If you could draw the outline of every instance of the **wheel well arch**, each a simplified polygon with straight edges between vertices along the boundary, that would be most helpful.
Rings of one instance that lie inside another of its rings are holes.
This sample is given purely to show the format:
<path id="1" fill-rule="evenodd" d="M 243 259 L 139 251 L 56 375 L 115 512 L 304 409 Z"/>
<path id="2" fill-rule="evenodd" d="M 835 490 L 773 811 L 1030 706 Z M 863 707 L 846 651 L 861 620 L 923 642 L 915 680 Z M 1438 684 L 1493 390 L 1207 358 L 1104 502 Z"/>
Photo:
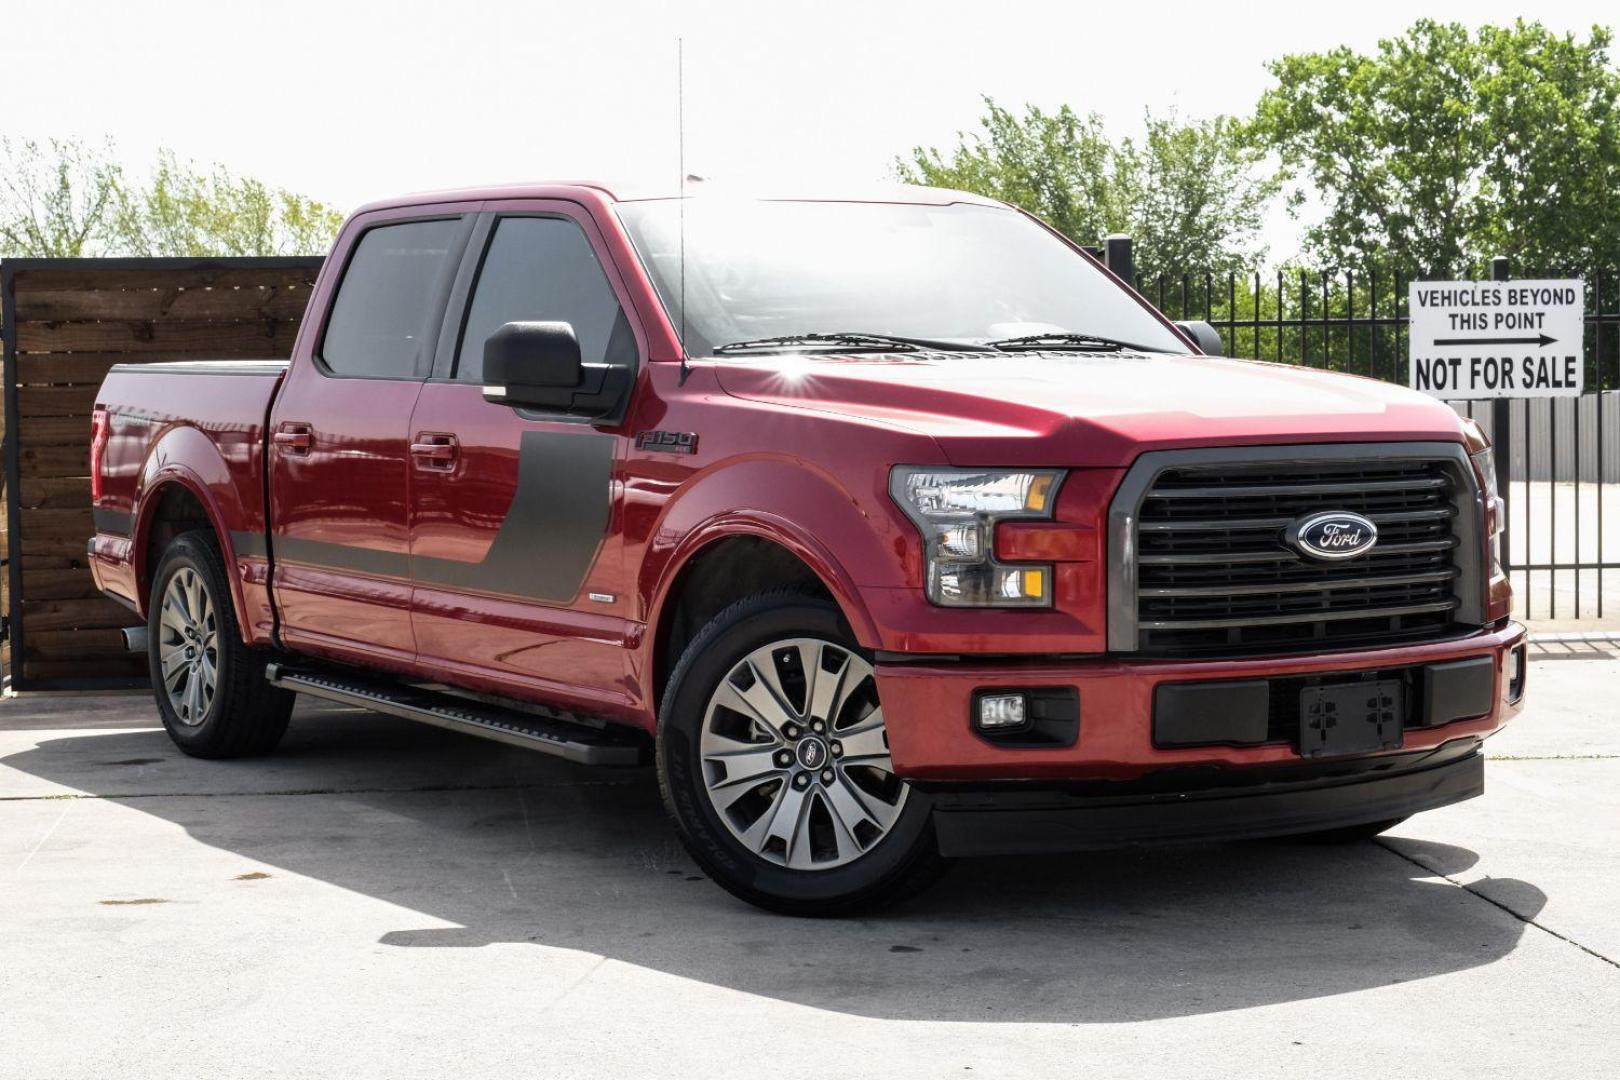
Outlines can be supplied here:
<path id="1" fill-rule="evenodd" d="M 206 530 L 214 536 L 224 560 L 231 602 L 245 636 L 244 609 L 240 578 L 232 569 L 233 552 L 229 535 L 222 526 L 217 513 L 192 480 L 183 473 L 171 473 L 157 479 L 141 496 L 138 516 L 133 533 L 136 586 L 142 615 L 149 615 L 148 604 L 154 575 L 165 550 L 180 536 L 191 531 Z"/>
<path id="2" fill-rule="evenodd" d="M 687 645 L 714 616 L 737 601 L 773 588 L 796 587 L 838 603 L 836 593 L 799 554 L 773 539 L 752 533 L 721 536 L 706 543 L 684 560 L 667 591 L 654 625 L 651 653 L 651 703 L 655 716 L 670 677 Z"/>

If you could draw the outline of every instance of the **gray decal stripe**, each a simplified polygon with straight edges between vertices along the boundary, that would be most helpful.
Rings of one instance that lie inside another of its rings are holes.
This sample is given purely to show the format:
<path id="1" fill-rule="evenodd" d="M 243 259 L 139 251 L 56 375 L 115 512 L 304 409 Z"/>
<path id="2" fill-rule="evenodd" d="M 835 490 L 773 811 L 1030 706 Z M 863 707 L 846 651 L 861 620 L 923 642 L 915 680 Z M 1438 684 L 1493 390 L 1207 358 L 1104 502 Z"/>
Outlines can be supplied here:
<path id="1" fill-rule="evenodd" d="M 274 541 L 277 560 L 385 577 L 410 579 L 453 589 L 508 595 L 550 601 L 570 601 L 577 595 L 607 528 L 611 506 L 611 477 L 614 437 L 598 433 L 525 431 L 520 444 L 518 481 L 514 498 L 484 559 L 476 563 L 429 557 L 278 535 Z M 264 539 L 252 533 L 232 533 L 232 541 L 239 555 L 265 555 Z"/>
<path id="2" fill-rule="evenodd" d="M 103 533 L 126 537 L 132 534 L 133 515 L 127 512 L 97 508 L 93 508 L 92 513 L 93 525 L 97 533 Z"/>
<path id="3" fill-rule="evenodd" d="M 484 559 L 476 563 L 421 557 L 413 559 L 416 580 L 426 584 L 552 601 L 570 601 L 578 594 L 609 522 L 614 436 L 592 432 L 525 431 L 521 439 L 517 488 L 512 503 Z"/>
<path id="4" fill-rule="evenodd" d="M 267 557 L 267 548 L 264 537 L 257 532 L 231 531 L 230 536 L 231 543 L 236 556 L 254 557 L 263 558 Z"/>

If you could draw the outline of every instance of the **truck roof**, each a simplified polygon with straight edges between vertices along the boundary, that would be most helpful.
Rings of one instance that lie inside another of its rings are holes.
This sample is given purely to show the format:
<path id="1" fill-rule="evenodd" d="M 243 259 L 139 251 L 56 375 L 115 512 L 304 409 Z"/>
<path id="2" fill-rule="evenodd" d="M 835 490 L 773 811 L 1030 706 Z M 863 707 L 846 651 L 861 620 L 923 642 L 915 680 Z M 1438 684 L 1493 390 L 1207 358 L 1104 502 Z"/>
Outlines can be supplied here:
<path id="1" fill-rule="evenodd" d="M 950 189 L 894 183 L 885 183 L 831 188 L 802 185 L 743 186 L 708 180 L 695 180 L 688 184 L 685 195 L 690 198 L 705 197 L 836 202 L 879 202 L 942 205 L 959 203 L 1005 208 L 1007 204 L 972 193 Z M 605 182 L 584 180 L 502 184 L 417 192 L 372 202 L 359 208 L 358 212 L 426 204 L 488 200 L 575 198 L 583 194 L 613 202 L 623 202 L 678 198 L 681 194 L 669 184 L 655 185 Z"/>

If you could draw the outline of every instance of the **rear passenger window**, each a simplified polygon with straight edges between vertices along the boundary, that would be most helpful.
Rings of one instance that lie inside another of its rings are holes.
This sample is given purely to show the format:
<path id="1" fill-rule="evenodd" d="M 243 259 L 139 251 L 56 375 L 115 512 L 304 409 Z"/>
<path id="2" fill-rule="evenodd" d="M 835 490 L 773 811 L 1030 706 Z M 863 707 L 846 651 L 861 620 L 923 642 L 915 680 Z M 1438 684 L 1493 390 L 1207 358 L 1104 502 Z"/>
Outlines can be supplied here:
<path id="1" fill-rule="evenodd" d="M 630 326 L 585 234 L 575 222 L 562 218 L 510 217 L 498 222 L 475 287 L 459 351 L 455 376 L 458 381 L 481 382 L 484 340 L 509 321 L 561 321 L 570 323 L 580 344 L 582 362 L 634 366 L 637 352 Z"/>
<path id="2" fill-rule="evenodd" d="M 322 345 L 321 359 L 333 373 L 346 376 L 412 378 L 425 371 L 423 341 L 437 331 L 431 300 L 443 276 L 449 272 L 451 251 L 462 227 L 458 218 L 377 226 L 364 233 L 354 251 L 336 295 Z"/>

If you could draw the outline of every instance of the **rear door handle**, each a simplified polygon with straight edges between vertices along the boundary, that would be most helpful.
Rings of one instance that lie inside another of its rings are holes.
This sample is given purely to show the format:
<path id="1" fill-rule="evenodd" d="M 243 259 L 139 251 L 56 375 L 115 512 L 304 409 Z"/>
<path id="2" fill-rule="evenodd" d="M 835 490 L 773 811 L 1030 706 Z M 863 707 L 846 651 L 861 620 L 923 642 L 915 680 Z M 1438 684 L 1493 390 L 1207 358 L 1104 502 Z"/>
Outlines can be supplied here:
<path id="1" fill-rule="evenodd" d="M 454 467 L 459 455 L 459 441 L 454 434 L 432 433 L 420 433 L 410 447 L 411 454 L 421 468 L 446 470 Z"/>
<path id="2" fill-rule="evenodd" d="M 276 447 L 287 454 L 301 456 L 308 455 L 313 446 L 313 431 L 311 425 L 299 423 L 285 423 L 273 434 L 273 442 Z"/>

